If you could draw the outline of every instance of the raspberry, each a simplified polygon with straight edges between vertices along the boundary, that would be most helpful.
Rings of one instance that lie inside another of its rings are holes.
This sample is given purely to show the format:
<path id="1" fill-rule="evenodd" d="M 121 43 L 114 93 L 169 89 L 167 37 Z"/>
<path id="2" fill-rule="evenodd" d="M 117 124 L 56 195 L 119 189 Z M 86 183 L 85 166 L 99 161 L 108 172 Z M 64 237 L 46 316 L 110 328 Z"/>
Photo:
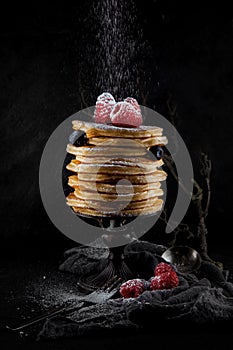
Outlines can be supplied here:
<path id="1" fill-rule="evenodd" d="M 115 100 L 113 96 L 110 93 L 104 92 L 97 98 L 96 106 L 94 114 L 94 119 L 96 123 L 103 123 L 101 124 L 109 123 L 111 122 L 110 118 L 110 114 L 115 104 Z"/>
<path id="2" fill-rule="evenodd" d="M 156 267 L 154 271 L 154 275 L 156 276 L 157 275 L 162 275 L 160 274 L 168 272 L 172 272 L 175 270 L 171 267 L 172 266 L 166 263 L 162 262 L 160 263 L 159 263 Z"/>
<path id="3" fill-rule="evenodd" d="M 145 281 L 144 281 L 141 279 L 131 279 L 133 280 L 129 280 L 123 283 L 120 288 L 120 294 L 125 298 L 133 298 L 137 297 L 141 294 L 142 294 L 145 289 Z"/>
<path id="4" fill-rule="evenodd" d="M 110 117 L 112 124 L 118 126 L 124 126 L 137 127 L 141 125 L 142 123 L 142 118 L 141 113 L 137 110 L 135 109 L 133 105 L 125 101 L 121 102 L 116 103 L 111 112 Z"/>
<path id="5" fill-rule="evenodd" d="M 177 275 L 175 271 L 171 271 L 169 272 L 165 272 L 152 278 L 150 284 L 150 289 L 153 290 L 169 289 L 177 287 L 179 283 L 179 280 Z"/>
<path id="6" fill-rule="evenodd" d="M 141 113 L 141 109 L 139 104 L 138 104 L 137 100 L 131 97 L 126 97 L 128 98 L 124 99 L 124 101 L 130 103 L 135 109 Z"/>
<path id="7" fill-rule="evenodd" d="M 98 96 L 97 101 L 98 103 L 98 101 L 102 101 L 106 103 L 110 103 L 114 104 L 116 103 L 114 98 L 111 94 L 107 92 L 103 92 L 102 94 Z"/>

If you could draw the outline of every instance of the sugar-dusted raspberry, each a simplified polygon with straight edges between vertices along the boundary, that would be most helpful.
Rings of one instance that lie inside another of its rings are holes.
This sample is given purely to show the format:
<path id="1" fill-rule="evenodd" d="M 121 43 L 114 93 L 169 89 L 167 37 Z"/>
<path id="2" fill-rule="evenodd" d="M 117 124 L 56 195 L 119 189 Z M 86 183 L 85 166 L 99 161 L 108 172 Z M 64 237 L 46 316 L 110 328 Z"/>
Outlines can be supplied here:
<path id="1" fill-rule="evenodd" d="M 138 104 L 137 100 L 131 97 L 128 97 L 123 100 L 131 104 L 135 109 L 141 113 L 141 109 L 139 104 Z"/>
<path id="2" fill-rule="evenodd" d="M 129 280 L 123 283 L 120 288 L 120 294 L 125 298 L 133 298 L 137 297 L 141 294 L 143 293 L 146 288 L 146 284 L 144 280 L 140 279 L 131 279 L 133 280 Z"/>
<path id="3" fill-rule="evenodd" d="M 96 123 L 100 123 L 104 124 L 109 123 L 111 122 L 110 118 L 110 114 L 115 104 L 116 103 L 114 97 L 109 93 L 105 92 L 101 94 L 97 99 L 94 115 L 94 119 Z"/>
<path id="4" fill-rule="evenodd" d="M 169 289 L 177 287 L 179 283 L 179 280 L 177 275 L 175 271 L 169 271 L 171 272 L 166 272 L 156 276 L 151 279 L 150 284 L 150 289 L 153 290 Z"/>
<path id="5" fill-rule="evenodd" d="M 137 127 L 141 125 L 142 123 L 142 117 L 141 113 L 137 110 L 129 103 L 125 101 L 121 102 L 116 103 L 111 112 L 110 116 L 112 124 L 118 126 L 122 126 Z"/>
<path id="6" fill-rule="evenodd" d="M 108 92 L 103 92 L 102 94 L 98 96 L 97 101 L 98 103 L 98 101 L 102 101 L 106 103 L 110 103 L 115 104 L 116 102 L 113 96 Z"/>
<path id="7" fill-rule="evenodd" d="M 154 271 L 154 275 L 156 276 L 157 275 L 161 275 L 163 273 L 167 272 L 174 271 L 174 270 L 171 265 L 170 265 L 166 263 L 162 262 L 160 263 L 159 263 L 156 267 Z"/>

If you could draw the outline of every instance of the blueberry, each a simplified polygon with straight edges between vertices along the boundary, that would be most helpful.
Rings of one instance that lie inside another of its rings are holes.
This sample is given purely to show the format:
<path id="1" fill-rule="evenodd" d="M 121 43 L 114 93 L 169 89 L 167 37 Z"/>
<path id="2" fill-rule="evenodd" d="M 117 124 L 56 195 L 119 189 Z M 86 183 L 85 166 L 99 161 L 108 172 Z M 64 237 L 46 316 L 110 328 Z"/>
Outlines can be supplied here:
<path id="1" fill-rule="evenodd" d="M 155 155 L 158 161 L 159 160 L 162 158 L 163 158 L 164 154 L 164 152 L 162 148 L 163 147 L 157 146 L 155 150 Z"/>
<path id="2" fill-rule="evenodd" d="M 86 144 L 86 134 L 84 132 L 80 131 L 75 131 L 71 134 L 69 139 L 72 144 L 76 146 L 82 146 Z"/>

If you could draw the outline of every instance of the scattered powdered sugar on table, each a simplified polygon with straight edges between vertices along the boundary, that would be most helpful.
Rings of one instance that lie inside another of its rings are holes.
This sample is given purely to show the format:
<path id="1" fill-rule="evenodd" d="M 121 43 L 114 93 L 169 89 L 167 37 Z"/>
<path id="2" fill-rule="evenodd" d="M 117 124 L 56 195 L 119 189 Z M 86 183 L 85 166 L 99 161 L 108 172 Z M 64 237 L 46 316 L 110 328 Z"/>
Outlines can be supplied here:
<path id="1" fill-rule="evenodd" d="M 64 305 L 72 302 L 78 302 L 78 298 L 80 295 L 76 289 L 78 288 L 75 286 L 74 275 L 73 278 L 73 286 L 71 286 L 71 283 L 67 283 L 67 278 L 65 278 L 63 282 L 61 275 L 56 272 L 53 277 L 49 276 L 48 280 L 41 283 L 35 281 L 27 287 L 27 292 L 29 297 L 33 295 L 34 299 L 45 309 L 49 309 L 58 306 Z"/>
<path id="2" fill-rule="evenodd" d="M 91 336 L 97 332 L 103 331 L 105 335 L 108 330 L 119 332 L 119 330 L 129 332 L 136 329 L 146 329 L 152 326 L 154 333 L 158 328 L 159 324 L 174 325 L 174 321 L 179 326 L 184 322 L 190 325 L 218 325 L 220 321 L 233 321 L 233 285 L 226 281 L 221 271 L 214 265 L 204 260 L 196 274 L 179 275 L 179 285 L 174 288 L 159 290 L 146 290 L 136 298 L 129 298 L 125 299 L 119 298 L 112 299 L 102 304 L 84 306 L 80 310 L 75 310 L 64 318 L 54 318 L 46 321 L 39 335 L 39 339 L 60 338 L 65 337 L 80 336 L 84 334 Z M 148 279 L 145 274 L 145 268 L 150 276 L 153 274 L 154 268 L 158 263 L 162 261 L 161 254 L 166 248 L 162 246 L 143 241 L 134 241 L 125 247 L 125 252 L 129 266 L 133 270 L 139 272 L 139 268 L 142 268 L 143 275 L 139 277 Z M 69 272 L 73 272 L 76 276 L 82 274 L 79 263 L 74 270 L 74 262 L 79 261 L 80 257 L 83 258 L 84 250 L 77 249 L 72 251 L 72 255 L 68 254 L 67 260 L 59 267 L 64 271 Z M 85 248 L 86 260 L 86 266 L 93 252 L 93 248 Z M 89 266 L 95 270 L 100 262 L 92 265 L 93 260 L 91 259 Z M 156 323 L 156 329 L 153 327 Z"/>

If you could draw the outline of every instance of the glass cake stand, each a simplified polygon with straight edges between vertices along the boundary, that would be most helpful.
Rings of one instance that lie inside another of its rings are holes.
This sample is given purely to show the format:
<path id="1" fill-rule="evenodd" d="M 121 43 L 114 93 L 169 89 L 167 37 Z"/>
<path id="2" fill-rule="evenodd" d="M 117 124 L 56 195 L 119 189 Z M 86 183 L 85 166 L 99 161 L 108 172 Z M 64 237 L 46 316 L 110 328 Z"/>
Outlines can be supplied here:
<path id="1" fill-rule="evenodd" d="M 75 214 L 89 223 L 104 229 L 104 232 L 102 236 L 103 240 L 106 244 L 106 246 L 110 245 L 109 249 L 109 253 L 108 257 L 102 260 L 103 264 L 103 268 L 99 272 L 94 271 L 87 274 L 81 276 L 78 281 L 78 285 L 82 292 L 89 292 L 101 287 L 105 285 L 109 282 L 115 278 L 120 278 L 122 282 L 136 277 L 131 270 L 127 264 L 125 260 L 125 256 L 124 252 L 126 245 L 138 239 L 134 234 L 133 229 L 130 234 L 127 230 L 127 234 L 124 225 L 136 219 L 138 216 L 99 216 L 99 217 L 88 215 L 79 214 Z M 109 243 L 113 243 L 115 238 L 117 239 L 116 235 L 120 235 L 118 234 L 125 235 L 125 240 L 129 242 L 124 245 L 112 247 Z M 143 219 L 149 216 L 156 215 L 154 214 L 149 214 L 147 215 L 143 215 Z"/>

